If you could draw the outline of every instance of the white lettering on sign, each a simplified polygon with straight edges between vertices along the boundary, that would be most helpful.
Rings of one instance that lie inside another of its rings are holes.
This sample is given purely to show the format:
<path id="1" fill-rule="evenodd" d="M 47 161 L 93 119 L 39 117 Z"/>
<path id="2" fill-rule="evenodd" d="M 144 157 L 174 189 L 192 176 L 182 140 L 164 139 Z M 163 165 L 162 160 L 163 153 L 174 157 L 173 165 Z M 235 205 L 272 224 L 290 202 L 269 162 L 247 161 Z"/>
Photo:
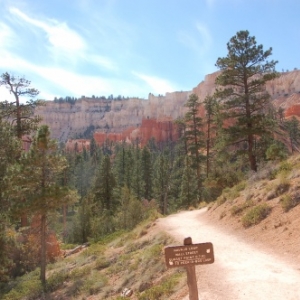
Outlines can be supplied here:
<path id="1" fill-rule="evenodd" d="M 203 243 L 201 244 L 197 244 L 189 245 L 174 247 L 169 247 L 165 248 L 166 263 L 168 267 L 183 266 L 189 265 L 206 264 L 213 263 L 214 259 L 213 248 L 211 243 Z"/>

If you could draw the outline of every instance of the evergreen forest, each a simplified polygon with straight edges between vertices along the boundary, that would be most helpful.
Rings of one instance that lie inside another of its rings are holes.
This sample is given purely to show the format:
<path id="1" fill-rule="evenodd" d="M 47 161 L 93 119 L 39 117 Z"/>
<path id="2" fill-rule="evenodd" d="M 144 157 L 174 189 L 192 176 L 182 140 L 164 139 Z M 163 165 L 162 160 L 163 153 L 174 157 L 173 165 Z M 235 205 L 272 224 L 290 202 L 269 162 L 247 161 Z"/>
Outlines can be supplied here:
<path id="1" fill-rule="evenodd" d="M 138 140 L 131 143 L 106 141 L 103 145 L 98 145 L 92 136 L 89 150 L 66 152 L 63 146 L 50 138 L 50 128 L 46 125 L 40 125 L 40 118 L 32 116 L 35 106 L 44 105 L 43 101 L 35 100 L 39 91 L 31 86 L 30 80 L 7 73 L 1 75 L 0 84 L 6 87 L 14 97 L 14 102 L 0 101 L 0 289 L 7 291 L 9 281 L 39 267 L 41 283 L 46 291 L 47 287 L 46 267 L 56 258 L 49 253 L 48 245 L 50 236 L 55 236 L 61 245 L 93 243 L 110 234 L 120 231 L 129 231 L 152 214 L 157 212 L 163 215 L 194 208 L 216 200 L 223 190 L 240 182 L 249 175 L 256 172 L 271 160 L 282 160 L 298 149 L 300 138 L 300 127 L 296 118 L 286 121 L 272 105 L 271 99 L 264 88 L 266 82 L 279 76 L 275 69 L 276 61 L 267 60 L 272 53 L 272 48 L 265 51 L 247 31 L 240 31 L 227 43 L 228 55 L 217 59 L 216 66 L 222 71 L 217 79 L 217 89 L 214 95 L 209 95 L 201 102 L 196 94 L 191 94 L 185 105 L 187 112 L 182 118 L 175 121 L 180 138 L 176 141 L 167 141 L 158 143 L 152 138 L 143 149 Z M 205 110 L 205 117 L 199 117 L 200 109 Z M 27 102 L 20 102 L 21 97 L 28 97 Z"/>

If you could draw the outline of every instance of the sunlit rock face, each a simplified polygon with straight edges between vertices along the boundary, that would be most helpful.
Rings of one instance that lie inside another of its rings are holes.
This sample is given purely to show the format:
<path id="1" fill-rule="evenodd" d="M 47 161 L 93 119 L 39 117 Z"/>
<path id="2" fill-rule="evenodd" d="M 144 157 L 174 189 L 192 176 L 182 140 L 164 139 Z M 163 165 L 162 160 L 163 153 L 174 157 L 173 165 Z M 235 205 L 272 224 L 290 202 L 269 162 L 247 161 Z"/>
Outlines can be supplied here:
<path id="1" fill-rule="evenodd" d="M 116 100 L 109 100 L 86 98 L 82 98 L 73 104 L 67 103 L 56 103 L 52 101 L 47 101 L 46 105 L 37 108 L 35 114 L 40 115 L 43 119 L 42 123 L 49 125 L 51 132 L 53 138 L 64 142 L 71 138 L 75 138 L 83 134 L 89 128 L 101 133 L 105 136 L 109 133 L 113 133 L 112 136 L 116 133 L 121 133 L 125 131 L 129 128 L 138 128 L 142 123 L 143 119 L 176 119 L 184 114 L 185 109 L 184 104 L 188 98 L 190 92 L 176 92 L 172 93 L 168 93 L 164 96 L 156 96 L 149 94 L 148 100 L 135 98 Z"/>
<path id="2" fill-rule="evenodd" d="M 188 99 L 190 94 L 195 93 L 199 98 L 202 103 L 206 96 L 213 94 L 216 89 L 215 80 L 220 72 L 207 75 L 203 81 L 190 91 L 175 92 L 157 96 L 149 94 L 148 99 L 132 98 L 118 100 L 90 98 L 83 97 L 73 104 L 67 103 L 56 103 L 48 100 L 46 106 L 38 107 L 35 112 L 43 118 L 43 124 L 49 125 L 53 138 L 66 143 L 70 150 L 76 144 L 76 140 L 88 131 L 94 132 L 94 138 L 98 144 L 102 144 L 105 140 L 130 142 L 137 141 L 143 146 L 152 136 L 159 141 L 174 139 L 175 141 L 178 133 L 173 121 L 184 116 L 186 109 L 184 105 Z M 285 118 L 293 116 L 300 117 L 300 71 L 294 70 L 295 71 L 281 73 L 279 77 L 267 83 L 266 88 L 267 92 L 271 95 L 272 101 L 276 109 L 283 108 Z M 81 149 L 88 146 L 82 140 L 77 142 L 77 146 Z M 200 106 L 199 115 L 203 117 L 205 116 L 204 106 Z"/>

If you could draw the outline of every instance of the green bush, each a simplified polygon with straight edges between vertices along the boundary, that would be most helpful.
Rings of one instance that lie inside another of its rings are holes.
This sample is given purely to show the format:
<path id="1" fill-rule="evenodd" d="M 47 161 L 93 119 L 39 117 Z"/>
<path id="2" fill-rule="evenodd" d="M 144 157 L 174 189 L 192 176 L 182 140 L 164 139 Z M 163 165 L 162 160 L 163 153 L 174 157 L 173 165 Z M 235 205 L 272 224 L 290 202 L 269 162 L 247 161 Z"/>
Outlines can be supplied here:
<path id="1" fill-rule="evenodd" d="M 280 200 L 282 208 L 283 208 L 284 212 L 288 212 L 291 209 L 296 206 L 300 203 L 300 198 L 294 197 L 290 195 L 284 195 Z"/>
<path id="2" fill-rule="evenodd" d="M 232 216 L 234 216 L 240 214 L 246 209 L 250 207 L 254 204 L 252 200 L 248 200 L 243 203 L 239 205 L 234 205 L 231 209 L 230 211 Z"/>
<path id="3" fill-rule="evenodd" d="M 26 280 L 23 279 L 20 283 L 2 298 L 4 300 L 11 300 L 32 299 L 37 299 L 43 292 L 43 290 L 41 282 L 39 279 L 34 279 Z"/>
<path id="4" fill-rule="evenodd" d="M 245 182 L 241 182 L 235 186 L 231 188 L 227 187 L 223 190 L 221 195 L 217 198 L 217 205 L 219 206 L 224 203 L 228 200 L 232 200 L 240 196 L 240 191 L 244 190 L 246 186 L 246 184 Z"/>
<path id="5" fill-rule="evenodd" d="M 163 280 L 160 285 L 157 285 L 148 289 L 142 293 L 138 295 L 138 299 L 141 300 L 151 300 L 168 299 L 168 295 L 169 297 L 173 292 L 175 288 L 178 284 L 181 274 L 178 273 L 173 275 L 167 279 Z"/>
<path id="6" fill-rule="evenodd" d="M 266 156 L 267 160 L 277 160 L 281 161 L 285 159 L 286 159 L 288 151 L 287 150 L 286 146 L 282 143 L 278 141 L 274 141 L 269 147 L 266 152 Z"/>
<path id="7" fill-rule="evenodd" d="M 244 215 L 242 219 L 242 223 L 245 228 L 255 225 L 259 223 L 268 216 L 268 215 L 271 211 L 271 207 L 270 207 L 266 204 L 261 204 L 256 206 L 251 209 Z"/>
<path id="8" fill-rule="evenodd" d="M 62 270 L 61 270 L 58 272 L 52 273 L 47 280 L 47 291 L 51 291 L 50 292 L 57 290 L 64 282 L 68 277 L 68 273 L 66 271 Z"/>
<path id="9" fill-rule="evenodd" d="M 241 182 L 234 186 L 234 189 L 238 192 L 243 191 L 246 187 L 247 185 L 245 181 L 241 181 Z"/>

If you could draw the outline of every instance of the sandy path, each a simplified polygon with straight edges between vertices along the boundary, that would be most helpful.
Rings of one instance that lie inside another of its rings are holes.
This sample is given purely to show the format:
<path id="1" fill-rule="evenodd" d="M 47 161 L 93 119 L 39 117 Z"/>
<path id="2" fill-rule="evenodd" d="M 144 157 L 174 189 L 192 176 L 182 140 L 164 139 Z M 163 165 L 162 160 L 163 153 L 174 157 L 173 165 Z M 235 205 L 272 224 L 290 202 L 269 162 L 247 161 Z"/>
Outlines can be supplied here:
<path id="1" fill-rule="evenodd" d="M 233 235 L 231 235 L 207 223 L 204 217 L 205 209 L 193 211 L 185 212 L 159 219 L 157 223 L 160 228 L 166 231 L 178 240 L 178 245 L 182 245 L 184 237 L 192 237 L 194 243 L 212 242 L 214 247 L 215 263 L 210 265 L 204 265 L 196 266 L 197 280 L 199 295 L 199 299 L 216 300 L 214 299 L 231 300 L 261 300 L 274 300 L 278 299 L 285 300 L 300 300 L 300 269 L 296 266 L 288 265 L 284 260 L 267 253 L 262 249 L 257 248 L 240 240 Z M 182 299 L 186 300 L 189 299 L 188 295 Z"/>

